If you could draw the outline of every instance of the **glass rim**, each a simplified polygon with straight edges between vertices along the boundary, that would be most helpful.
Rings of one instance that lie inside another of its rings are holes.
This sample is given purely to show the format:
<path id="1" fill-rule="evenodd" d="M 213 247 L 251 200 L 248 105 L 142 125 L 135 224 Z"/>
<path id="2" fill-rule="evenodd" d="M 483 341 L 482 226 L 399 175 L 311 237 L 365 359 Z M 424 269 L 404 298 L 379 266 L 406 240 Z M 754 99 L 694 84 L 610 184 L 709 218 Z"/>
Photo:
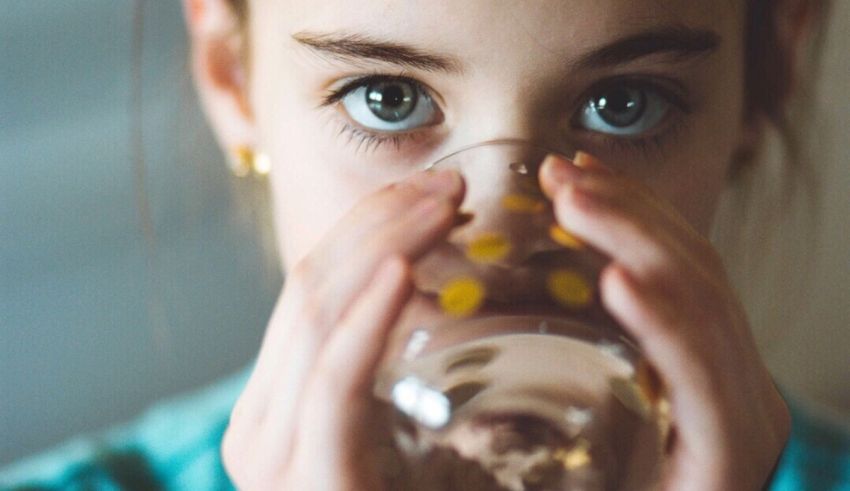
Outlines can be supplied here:
<path id="1" fill-rule="evenodd" d="M 529 147 L 544 151 L 546 155 L 554 154 L 570 162 L 574 162 L 574 157 L 567 156 L 564 152 L 553 148 L 549 145 L 536 141 L 517 138 L 498 138 L 474 143 L 466 145 L 447 154 L 425 165 L 422 170 L 427 171 L 441 163 L 461 153 L 481 147 L 489 147 L 502 145 L 505 146 Z"/>

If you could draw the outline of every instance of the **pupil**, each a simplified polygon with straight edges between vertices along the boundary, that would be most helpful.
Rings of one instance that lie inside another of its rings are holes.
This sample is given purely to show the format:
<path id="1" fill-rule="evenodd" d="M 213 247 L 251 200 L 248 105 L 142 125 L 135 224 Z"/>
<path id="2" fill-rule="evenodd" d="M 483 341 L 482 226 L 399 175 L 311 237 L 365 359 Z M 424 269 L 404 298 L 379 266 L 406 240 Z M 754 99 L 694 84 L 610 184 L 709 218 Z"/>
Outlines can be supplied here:
<path id="1" fill-rule="evenodd" d="M 415 108 L 417 101 L 417 92 L 411 84 L 397 81 L 390 82 L 376 82 L 369 85 L 366 91 L 366 101 L 369 108 L 374 115 L 383 120 L 389 122 L 397 122 L 409 117 Z"/>
<path id="2" fill-rule="evenodd" d="M 607 102 L 606 106 L 615 112 L 623 112 L 627 111 L 635 105 L 635 102 L 631 100 L 626 92 L 621 90 L 620 91 L 616 91 L 609 95 L 608 99 L 603 99 Z"/>
<path id="3" fill-rule="evenodd" d="M 391 86 L 386 89 L 382 95 L 382 101 L 384 104 L 395 108 L 401 105 L 404 101 L 404 94 L 400 87 L 396 86 Z"/>
<path id="4" fill-rule="evenodd" d="M 637 122 L 643 114 L 645 107 L 645 96 L 643 92 L 639 90 L 627 89 L 613 89 L 597 98 L 594 102 L 598 114 L 609 124 L 619 127 L 624 127 L 629 126 Z"/>

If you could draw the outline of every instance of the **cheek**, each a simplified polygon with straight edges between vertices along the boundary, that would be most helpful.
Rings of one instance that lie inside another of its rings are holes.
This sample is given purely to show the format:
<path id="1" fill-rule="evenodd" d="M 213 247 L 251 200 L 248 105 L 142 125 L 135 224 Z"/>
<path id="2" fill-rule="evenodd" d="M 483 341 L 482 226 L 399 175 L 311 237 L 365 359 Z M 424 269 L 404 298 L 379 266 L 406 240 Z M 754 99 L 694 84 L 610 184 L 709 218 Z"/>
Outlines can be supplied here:
<path id="1" fill-rule="evenodd" d="M 270 177 L 274 208 L 274 216 L 279 247 L 286 253 L 283 262 L 287 270 L 313 249 L 316 245 L 355 204 L 367 191 L 363 189 L 363 185 L 349 175 L 336 169 L 334 162 L 323 158 L 318 142 L 308 133 L 300 134 L 297 128 L 288 128 L 284 125 L 279 132 L 280 136 L 270 148 L 273 167 Z"/>
<path id="2" fill-rule="evenodd" d="M 649 184 L 654 191 L 668 200 L 698 231 L 707 236 L 710 231 L 716 209 L 721 195 L 728 184 L 728 174 L 731 161 L 739 143 L 739 138 L 743 131 L 743 124 L 740 115 L 740 99 L 733 95 L 719 102 L 688 130 L 689 135 L 672 153 L 668 153 L 664 170 L 656 174 Z"/>
<path id="3" fill-rule="evenodd" d="M 320 118 L 315 117 L 314 110 L 298 92 L 292 70 L 286 70 L 283 64 L 269 61 L 277 58 L 262 55 L 265 46 L 262 40 L 257 44 L 252 75 L 252 100 L 257 127 L 258 147 L 269 155 L 272 165 L 269 181 L 271 188 L 274 220 L 278 249 L 282 255 L 281 262 L 287 270 L 308 254 L 336 223 L 359 199 L 370 191 L 370 184 L 351 172 L 344 162 L 329 149 L 327 139 L 328 129 L 321 126 Z"/>
<path id="4" fill-rule="evenodd" d="M 709 234 L 720 196 L 726 185 L 725 171 L 726 165 L 725 161 L 721 158 L 716 157 L 713 149 L 706 152 L 691 152 L 684 156 L 676 163 L 681 165 L 688 170 L 672 173 L 667 173 L 664 178 L 649 184 L 654 191 L 671 203 L 684 218 L 698 231 L 705 236 Z"/>
<path id="5" fill-rule="evenodd" d="M 285 253 L 282 262 L 288 270 L 312 250 L 358 202 L 388 182 L 374 178 L 367 173 L 360 172 L 347 155 L 328 142 L 328 128 L 322 126 L 309 108 L 283 97 L 280 103 L 269 105 L 279 110 L 258 115 L 264 148 L 268 151 L 272 161 L 270 180 L 274 206 L 274 216 L 279 249 Z"/>
<path id="6" fill-rule="evenodd" d="M 728 175 L 733 156 L 742 143 L 744 133 L 743 103 L 744 91 L 743 72 L 733 54 L 717 63 L 717 72 L 725 75 L 706 79 L 705 93 L 710 94 L 703 103 L 679 142 L 665 156 L 663 169 L 653 175 L 649 185 L 660 195 L 669 200 L 691 224 L 705 236 L 709 234 L 721 194 L 729 184 Z"/>

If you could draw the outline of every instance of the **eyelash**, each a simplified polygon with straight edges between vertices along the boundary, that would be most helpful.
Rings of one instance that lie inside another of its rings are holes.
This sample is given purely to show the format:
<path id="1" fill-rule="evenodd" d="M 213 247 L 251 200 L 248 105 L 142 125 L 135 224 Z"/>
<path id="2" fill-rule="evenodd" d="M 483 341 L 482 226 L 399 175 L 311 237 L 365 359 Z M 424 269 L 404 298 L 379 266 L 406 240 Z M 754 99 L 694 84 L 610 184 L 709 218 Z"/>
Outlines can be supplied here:
<path id="1" fill-rule="evenodd" d="M 344 120 L 339 120 L 339 129 L 337 133 L 338 137 L 347 136 L 347 143 L 356 142 L 355 153 L 362 150 L 367 153 L 371 151 L 375 151 L 384 144 L 389 143 L 398 151 L 404 143 L 415 138 L 418 132 L 375 132 L 366 130 Z M 402 81 L 410 84 L 427 94 L 430 90 L 421 83 L 402 72 L 395 74 L 376 72 L 371 74 L 356 78 L 335 89 L 329 89 L 319 105 L 320 108 L 327 107 L 337 104 L 350 92 L 362 86 L 378 81 Z"/>
<path id="2" fill-rule="evenodd" d="M 355 153 L 360 152 L 362 148 L 365 153 L 375 151 L 384 144 L 389 143 L 398 151 L 405 142 L 413 138 L 416 133 L 378 133 L 365 130 L 345 121 L 340 121 L 340 127 L 337 134 L 340 137 L 347 136 L 347 143 L 356 142 Z"/>
<path id="3" fill-rule="evenodd" d="M 635 138 L 610 136 L 588 130 L 584 132 L 592 134 L 591 138 L 599 138 L 614 152 L 624 151 L 638 152 L 648 159 L 653 152 L 662 152 L 667 141 L 681 131 L 686 124 L 680 118 L 676 123 L 668 124 L 666 129 L 660 133 Z M 418 136 L 419 132 L 375 132 L 363 129 L 347 121 L 340 119 L 337 137 L 347 136 L 347 143 L 356 142 L 355 153 L 362 151 L 367 152 L 374 151 L 388 143 L 397 151 L 401 149 L 402 145 Z M 582 107 L 589 101 L 592 95 L 620 83 L 630 83 L 642 89 L 656 91 L 677 110 L 688 115 L 692 110 L 682 97 L 671 90 L 640 77 L 617 77 L 595 84 L 579 99 Z M 389 74 L 377 72 L 353 79 L 338 88 L 329 90 L 318 107 L 327 107 L 337 104 L 350 92 L 362 86 L 378 81 L 403 81 L 426 93 L 430 90 L 421 83 L 402 72 L 397 74 Z"/>
<path id="4" fill-rule="evenodd" d="M 674 123 L 663 123 L 659 126 L 666 126 L 662 132 L 650 134 L 638 137 L 617 136 L 607 135 L 577 127 L 573 129 L 590 135 L 590 139 L 601 139 L 603 144 L 607 146 L 609 151 L 618 152 L 638 152 L 647 160 L 659 154 L 663 155 L 663 151 L 668 141 L 684 130 L 687 124 L 687 118 L 676 118 Z M 579 98 L 581 109 L 594 95 L 618 85 L 627 84 L 639 89 L 658 93 L 662 98 L 672 106 L 672 110 L 677 111 L 687 115 L 692 113 L 692 108 L 684 96 L 678 94 L 676 90 L 664 86 L 663 84 L 642 76 L 619 76 L 602 81 L 593 85 Z M 671 85 L 680 85 L 676 80 L 663 77 L 654 77 L 662 80 Z M 665 119 L 671 118 L 668 114 Z"/>

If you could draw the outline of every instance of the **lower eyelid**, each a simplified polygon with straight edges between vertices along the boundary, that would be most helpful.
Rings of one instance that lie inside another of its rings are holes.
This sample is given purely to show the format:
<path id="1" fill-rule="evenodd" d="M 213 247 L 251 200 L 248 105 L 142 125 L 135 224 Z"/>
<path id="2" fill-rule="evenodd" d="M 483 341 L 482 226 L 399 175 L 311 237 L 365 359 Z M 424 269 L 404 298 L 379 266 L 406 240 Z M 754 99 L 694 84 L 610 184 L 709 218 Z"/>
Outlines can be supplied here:
<path id="1" fill-rule="evenodd" d="M 581 130 L 572 138 L 579 147 L 587 148 L 590 152 L 597 151 L 602 158 L 605 154 L 624 155 L 640 153 L 640 157 L 646 161 L 663 158 L 665 149 L 678 143 L 689 124 L 689 120 L 681 115 L 675 119 L 659 125 L 660 130 L 637 137 L 620 137 L 592 131 Z"/>
<path id="2" fill-rule="evenodd" d="M 344 114 L 334 114 L 330 121 L 338 127 L 333 133 L 335 137 L 345 139 L 344 144 L 356 143 L 355 154 L 363 150 L 365 154 L 371 151 L 375 151 L 386 143 L 392 143 L 398 151 L 402 145 L 415 143 L 427 136 L 427 132 L 421 131 L 393 132 L 375 132 L 358 126 L 347 118 Z"/>

